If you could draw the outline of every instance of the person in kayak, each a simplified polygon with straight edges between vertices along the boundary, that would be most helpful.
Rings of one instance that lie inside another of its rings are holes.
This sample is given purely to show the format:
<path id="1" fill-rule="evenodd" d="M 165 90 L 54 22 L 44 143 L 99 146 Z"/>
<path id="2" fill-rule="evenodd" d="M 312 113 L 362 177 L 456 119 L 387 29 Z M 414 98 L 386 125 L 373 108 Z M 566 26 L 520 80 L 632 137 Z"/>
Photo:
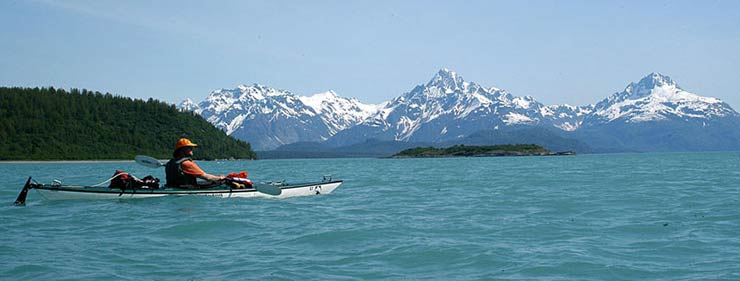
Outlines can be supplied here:
<path id="1" fill-rule="evenodd" d="M 209 174 L 205 172 L 192 160 L 193 152 L 193 148 L 198 146 L 197 144 L 193 143 L 188 138 L 182 138 L 177 141 L 173 154 L 173 158 L 165 165 L 166 175 L 166 187 L 197 187 L 197 177 L 212 182 L 221 182 L 226 178 L 222 175 L 217 176 Z"/>

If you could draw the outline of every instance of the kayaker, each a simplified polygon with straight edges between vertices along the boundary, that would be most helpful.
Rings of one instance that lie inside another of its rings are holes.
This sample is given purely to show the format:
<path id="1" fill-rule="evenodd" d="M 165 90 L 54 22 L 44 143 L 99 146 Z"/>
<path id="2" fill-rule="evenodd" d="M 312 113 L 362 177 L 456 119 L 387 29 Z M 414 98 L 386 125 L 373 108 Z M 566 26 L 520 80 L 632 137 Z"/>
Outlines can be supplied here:
<path id="1" fill-rule="evenodd" d="M 199 146 L 186 138 L 180 138 L 175 145 L 175 150 L 173 153 L 173 157 L 166 165 L 166 186 L 171 187 L 197 187 L 197 177 L 212 182 L 221 182 L 226 178 L 222 175 L 217 176 L 209 174 L 205 172 L 192 160 L 193 152 L 193 148 Z"/>

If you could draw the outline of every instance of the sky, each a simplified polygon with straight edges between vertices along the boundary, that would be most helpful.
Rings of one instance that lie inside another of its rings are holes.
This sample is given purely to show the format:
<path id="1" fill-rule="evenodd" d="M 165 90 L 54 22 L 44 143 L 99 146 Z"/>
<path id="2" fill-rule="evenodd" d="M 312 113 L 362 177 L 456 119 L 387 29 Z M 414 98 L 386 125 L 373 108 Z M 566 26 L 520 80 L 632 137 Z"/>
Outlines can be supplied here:
<path id="1" fill-rule="evenodd" d="M 669 1 L 665 0 L 615 1 L 433 1 L 360 0 L 350 1 L 241 1 L 172 1 L 52 0 L 22 1 L 0 0 L 0 86 L 82 88 L 142 99 L 153 98 L 176 104 L 186 98 L 202 102 L 212 90 L 256 83 L 306 96 L 331 90 L 342 96 L 356 98 L 365 103 L 379 103 L 401 95 L 428 81 L 442 68 L 453 70 L 466 79 L 485 87 L 497 87 L 517 96 L 529 95 L 546 105 L 557 104 L 585 105 L 597 102 L 655 71 L 669 76 L 685 90 L 701 95 L 720 98 L 738 110 L 740 106 L 740 1 Z"/>

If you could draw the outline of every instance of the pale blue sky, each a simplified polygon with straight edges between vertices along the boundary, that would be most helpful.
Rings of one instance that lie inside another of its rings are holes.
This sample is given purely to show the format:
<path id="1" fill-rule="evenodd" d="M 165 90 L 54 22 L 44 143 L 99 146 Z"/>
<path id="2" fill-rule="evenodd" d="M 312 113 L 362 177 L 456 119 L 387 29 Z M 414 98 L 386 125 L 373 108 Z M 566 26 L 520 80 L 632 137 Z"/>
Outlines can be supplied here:
<path id="1" fill-rule="evenodd" d="M 45 86 L 86 88 L 137 98 L 151 97 L 170 102 L 178 102 L 187 97 L 201 102 L 213 89 L 233 88 L 239 84 L 258 83 L 304 95 L 333 90 L 342 96 L 355 97 L 366 103 L 378 103 L 396 97 L 429 80 L 439 69 L 446 67 L 457 72 L 467 80 L 504 89 L 517 96 L 530 95 L 544 103 L 582 105 L 597 102 L 653 71 L 669 75 L 685 89 L 701 95 L 719 97 L 740 111 L 740 1 L 329 1 L 0 1 L 0 86 Z"/>

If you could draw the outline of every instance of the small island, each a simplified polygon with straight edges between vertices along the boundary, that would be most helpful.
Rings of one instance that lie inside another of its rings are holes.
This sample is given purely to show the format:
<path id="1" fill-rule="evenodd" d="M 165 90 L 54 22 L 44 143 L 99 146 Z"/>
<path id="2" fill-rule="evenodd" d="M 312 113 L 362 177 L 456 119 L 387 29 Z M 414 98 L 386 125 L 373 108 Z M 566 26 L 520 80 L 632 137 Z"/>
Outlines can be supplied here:
<path id="1" fill-rule="evenodd" d="M 404 150 L 390 157 L 393 158 L 433 158 L 456 157 L 485 157 L 508 156 L 543 156 L 566 155 L 575 155 L 574 151 L 557 152 L 553 152 L 541 146 L 533 144 L 518 144 L 514 145 L 508 144 L 506 145 L 480 146 L 473 146 L 457 145 L 446 148 L 420 147 Z"/>

